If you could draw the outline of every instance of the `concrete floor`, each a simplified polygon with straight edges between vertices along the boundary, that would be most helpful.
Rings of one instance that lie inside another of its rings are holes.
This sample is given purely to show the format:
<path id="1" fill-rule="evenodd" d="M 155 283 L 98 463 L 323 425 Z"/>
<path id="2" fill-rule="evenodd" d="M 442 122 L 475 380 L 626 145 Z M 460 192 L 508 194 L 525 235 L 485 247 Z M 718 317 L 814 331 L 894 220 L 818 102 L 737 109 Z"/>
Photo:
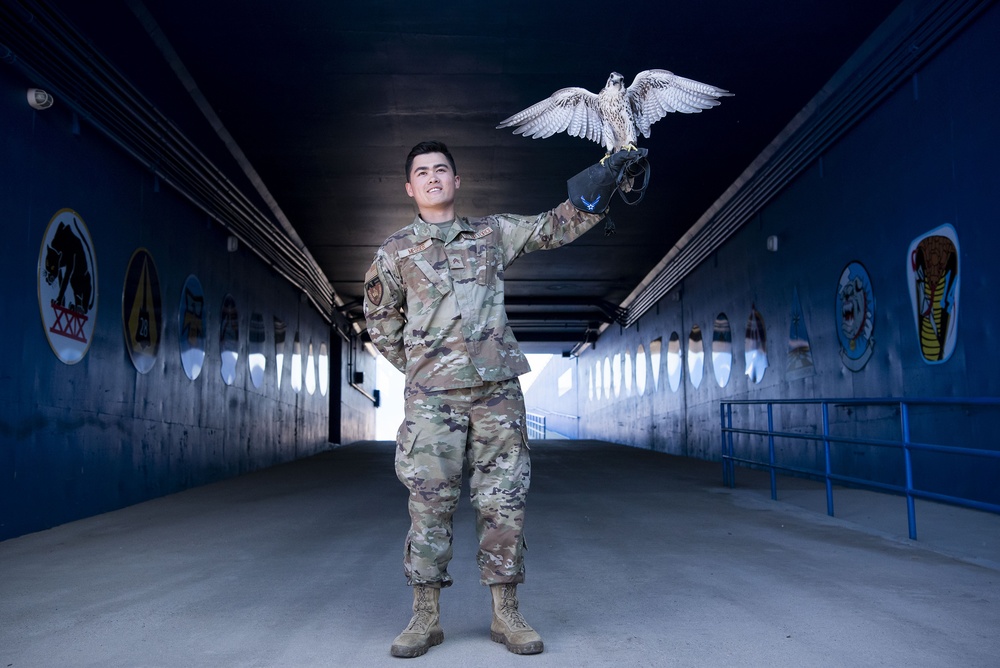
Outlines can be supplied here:
<path id="1" fill-rule="evenodd" d="M 782 479 L 779 501 L 771 501 L 764 476 L 741 469 L 736 490 L 722 487 L 720 465 L 592 441 L 544 441 L 533 445 L 533 476 L 527 523 L 527 583 L 520 588 L 523 613 L 545 639 L 545 654 L 519 658 L 489 640 L 489 592 L 478 583 L 471 509 L 465 498 L 456 517 L 455 585 L 441 595 L 445 642 L 417 660 L 391 659 L 388 645 L 409 620 L 410 590 L 404 586 L 400 563 L 407 520 L 404 489 L 394 477 L 390 443 L 356 444 L 308 459 L 0 543 L 0 668 L 112 666 L 271 667 L 432 665 L 445 667 L 566 666 L 1000 666 L 1000 516 L 927 504 L 918 506 L 918 543 L 906 539 L 905 505 L 898 498 L 845 490 L 837 492 L 838 519 L 826 517 L 823 493 L 812 483 Z"/>

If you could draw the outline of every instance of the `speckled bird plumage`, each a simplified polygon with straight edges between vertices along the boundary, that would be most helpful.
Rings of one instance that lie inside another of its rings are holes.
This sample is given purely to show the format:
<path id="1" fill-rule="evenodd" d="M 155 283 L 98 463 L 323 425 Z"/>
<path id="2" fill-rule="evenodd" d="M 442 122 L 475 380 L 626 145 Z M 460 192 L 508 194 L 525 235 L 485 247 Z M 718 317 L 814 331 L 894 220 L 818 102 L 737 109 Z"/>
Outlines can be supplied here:
<path id="1" fill-rule="evenodd" d="M 591 140 L 603 145 L 609 154 L 628 147 L 635 147 L 638 135 L 648 138 L 652 124 L 671 112 L 697 113 L 721 104 L 718 98 L 733 95 L 726 90 L 679 76 L 667 70 L 654 69 L 640 72 L 628 88 L 624 87 L 624 78 L 618 72 L 612 72 L 604 88 L 597 95 L 580 87 L 563 88 L 547 98 L 513 115 L 500 123 L 497 129 L 515 126 L 514 133 L 534 138 L 547 138 L 559 132 Z"/>

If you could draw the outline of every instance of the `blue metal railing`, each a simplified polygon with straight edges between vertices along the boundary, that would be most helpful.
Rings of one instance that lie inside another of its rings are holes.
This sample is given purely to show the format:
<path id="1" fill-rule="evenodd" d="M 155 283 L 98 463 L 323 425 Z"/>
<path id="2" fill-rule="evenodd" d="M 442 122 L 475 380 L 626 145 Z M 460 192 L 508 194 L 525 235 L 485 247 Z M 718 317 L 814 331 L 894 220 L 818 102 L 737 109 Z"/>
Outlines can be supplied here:
<path id="1" fill-rule="evenodd" d="M 546 416 L 540 414 L 528 412 L 526 415 L 527 421 L 528 440 L 541 440 L 546 438 Z"/>
<path id="2" fill-rule="evenodd" d="M 825 482 L 828 515 L 833 516 L 833 482 L 883 491 L 899 493 L 906 496 L 909 538 L 917 539 L 914 498 L 927 499 L 1000 514 L 1000 505 L 959 496 L 918 489 L 914 485 L 912 456 L 914 452 L 929 452 L 991 459 L 1000 462 L 1000 451 L 985 449 L 915 442 L 911 438 L 911 408 L 917 406 L 1000 407 L 1000 398 L 966 398 L 904 399 L 894 398 L 860 399 L 832 399 L 734 400 L 720 402 L 723 483 L 734 488 L 736 464 L 741 464 L 763 468 L 770 472 L 771 499 L 777 499 L 777 470 L 819 478 Z M 833 473 L 831 452 L 833 444 L 848 444 L 900 449 L 902 453 L 906 484 L 899 485 Z M 899 408 L 900 440 L 836 436 L 831 433 L 830 406 L 866 407 L 881 406 Z M 822 413 L 822 434 L 774 431 L 774 407 L 780 405 L 820 405 Z M 822 442 L 824 470 L 776 463 L 775 439 Z M 767 462 L 735 455 L 734 433 L 767 438 L 768 448 Z M 733 427 L 733 406 L 765 406 L 767 415 L 767 430 Z"/>

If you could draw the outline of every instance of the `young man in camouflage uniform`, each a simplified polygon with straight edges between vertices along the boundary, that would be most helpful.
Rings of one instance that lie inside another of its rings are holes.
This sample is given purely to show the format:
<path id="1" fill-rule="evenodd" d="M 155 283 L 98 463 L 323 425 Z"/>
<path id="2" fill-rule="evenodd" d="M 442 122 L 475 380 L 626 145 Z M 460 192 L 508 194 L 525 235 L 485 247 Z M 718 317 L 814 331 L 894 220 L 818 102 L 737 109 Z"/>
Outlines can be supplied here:
<path id="1" fill-rule="evenodd" d="M 504 305 L 504 272 L 511 262 L 524 253 L 555 248 L 574 240 L 601 220 L 627 157 L 645 154 L 621 152 L 570 180 L 570 200 L 537 217 L 502 214 L 475 219 L 455 217 L 455 195 L 461 184 L 452 156 L 441 142 L 424 142 L 414 147 L 407 158 L 405 190 L 418 207 L 416 220 L 383 242 L 365 279 L 365 312 L 372 341 L 385 357 L 405 375 L 405 419 L 397 434 L 396 474 L 409 491 L 410 528 L 404 550 L 404 574 L 414 590 L 413 618 L 391 647 L 392 656 L 413 657 L 444 641 L 439 614 L 440 589 L 453 583 L 446 569 L 452 556 L 452 519 L 460 494 L 464 466 L 468 472 L 479 546 L 477 558 L 483 584 L 490 586 L 493 599 L 492 639 L 518 654 L 542 653 L 543 641 L 519 613 L 516 585 L 524 580 L 523 518 L 530 475 L 523 397 L 517 377 L 530 369 L 507 323 Z"/>

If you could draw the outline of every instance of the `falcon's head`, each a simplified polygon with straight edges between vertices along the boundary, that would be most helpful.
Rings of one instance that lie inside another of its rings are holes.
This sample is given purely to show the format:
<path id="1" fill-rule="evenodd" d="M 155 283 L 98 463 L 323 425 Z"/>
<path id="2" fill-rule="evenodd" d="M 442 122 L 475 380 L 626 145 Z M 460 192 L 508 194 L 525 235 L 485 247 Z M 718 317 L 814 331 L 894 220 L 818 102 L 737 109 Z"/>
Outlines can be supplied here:
<path id="1" fill-rule="evenodd" d="M 611 88 L 620 89 L 624 88 L 624 78 L 621 74 L 616 72 L 612 72 L 609 77 L 606 84 L 605 89 Z"/>

